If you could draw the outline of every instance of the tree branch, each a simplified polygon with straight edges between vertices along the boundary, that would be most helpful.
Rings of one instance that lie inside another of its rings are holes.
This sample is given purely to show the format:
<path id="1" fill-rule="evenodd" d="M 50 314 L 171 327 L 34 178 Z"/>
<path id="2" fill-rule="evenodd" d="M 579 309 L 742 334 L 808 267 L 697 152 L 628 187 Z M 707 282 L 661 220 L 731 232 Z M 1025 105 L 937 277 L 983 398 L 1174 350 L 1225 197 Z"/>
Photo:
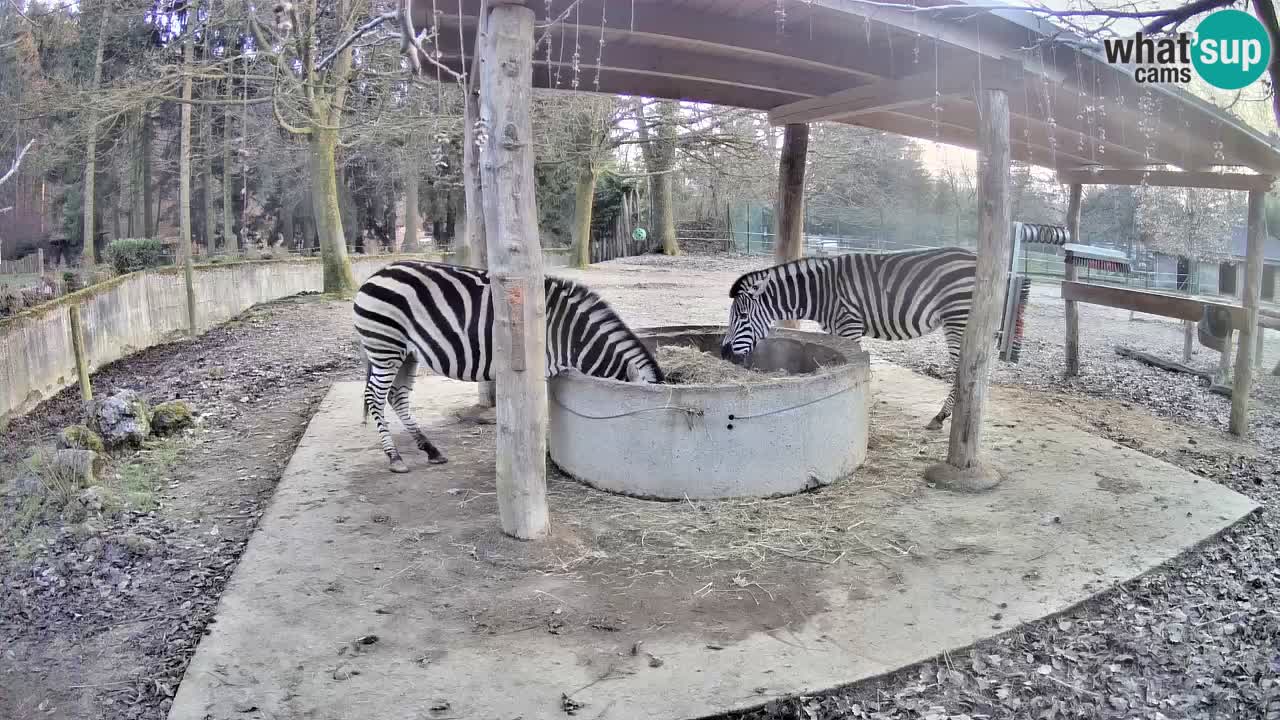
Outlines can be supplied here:
<path id="1" fill-rule="evenodd" d="M 1273 114 L 1278 125 L 1280 125 L 1280 23 L 1272 0 L 1255 0 L 1256 11 L 1267 31 L 1271 41 L 1272 51 L 1269 66 L 1269 71 L 1272 87 L 1272 104 Z"/>
<path id="2" fill-rule="evenodd" d="M 33 138 L 19 151 L 9 170 L 2 176 L 0 176 L 0 186 L 4 185 L 17 172 L 22 161 L 25 155 L 35 142 Z"/>
<path id="3" fill-rule="evenodd" d="M 1162 31 L 1171 24 L 1180 23 L 1202 12 L 1234 4 L 1234 0 L 1197 0 L 1176 9 L 1165 11 L 1164 15 L 1150 22 L 1143 27 L 1143 33 L 1153 33 Z"/>
<path id="4" fill-rule="evenodd" d="M 399 11 L 389 11 L 378 16 L 358 28 L 340 44 L 317 63 L 316 69 L 322 69 L 328 65 L 344 50 L 348 48 L 360 38 L 378 27 L 387 21 L 399 18 Z"/>

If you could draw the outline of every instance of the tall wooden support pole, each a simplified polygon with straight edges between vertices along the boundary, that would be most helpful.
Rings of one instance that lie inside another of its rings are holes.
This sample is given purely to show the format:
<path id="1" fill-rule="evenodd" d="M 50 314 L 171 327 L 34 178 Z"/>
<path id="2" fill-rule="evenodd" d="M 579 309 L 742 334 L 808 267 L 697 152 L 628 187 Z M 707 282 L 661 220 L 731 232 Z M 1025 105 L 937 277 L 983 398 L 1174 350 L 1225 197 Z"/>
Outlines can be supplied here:
<path id="1" fill-rule="evenodd" d="M 956 399 L 951 425 L 947 462 L 929 468 L 925 478 L 937 484 L 964 490 L 985 490 L 997 485 L 1001 478 L 995 470 L 979 464 L 984 406 L 987 393 L 994 335 L 1000 317 L 1011 239 L 1009 100 L 1005 89 L 987 88 L 979 96 L 979 160 L 977 194 L 979 206 L 976 279 L 971 310 L 963 337 L 956 379 Z"/>
<path id="2" fill-rule="evenodd" d="M 777 230 L 775 250 L 776 260 L 779 264 L 802 258 L 804 249 L 804 184 L 809 133 L 809 126 L 804 123 L 789 123 L 785 127 L 780 159 L 777 198 Z M 799 322 L 792 320 L 786 320 L 778 323 L 782 327 L 798 328 Z"/>
<path id="3" fill-rule="evenodd" d="M 1068 299 L 1065 303 L 1065 356 L 1066 360 L 1065 375 L 1070 378 L 1079 375 L 1079 308 L 1075 301 Z M 1070 187 L 1069 202 L 1066 219 L 1067 230 L 1072 243 L 1081 243 L 1079 234 L 1082 202 L 1083 185 L 1074 183 Z M 1074 281 L 1078 280 L 1078 271 L 1075 265 L 1067 263 L 1065 267 L 1065 281 Z"/>
<path id="4" fill-rule="evenodd" d="M 1182 358 L 1184 364 L 1189 363 L 1192 357 L 1195 334 L 1196 334 L 1195 325 L 1194 321 L 1186 320 L 1184 323 L 1184 340 Z"/>
<path id="5" fill-rule="evenodd" d="M 1224 339 L 1222 349 L 1219 355 L 1219 362 L 1215 378 L 1215 382 L 1219 384 L 1227 384 L 1230 380 L 1230 372 L 1232 364 L 1232 356 L 1233 342 L 1235 338 L 1235 330 L 1229 330 L 1226 338 Z"/>
<path id="6" fill-rule="evenodd" d="M 480 119 L 488 134 L 479 148 L 489 268 L 493 282 L 495 355 L 493 364 L 498 389 L 496 409 L 497 497 L 503 532 L 520 539 L 535 539 L 547 534 L 549 523 L 545 485 L 546 455 L 547 389 L 545 378 L 545 293 L 534 189 L 534 173 L 530 110 L 532 91 L 533 10 L 524 6 L 492 3 L 480 52 Z"/>
<path id="7" fill-rule="evenodd" d="M 1248 202 L 1248 237 L 1244 284 L 1241 298 L 1245 316 L 1245 320 L 1239 331 L 1239 345 L 1237 350 L 1233 382 L 1232 405 L 1229 427 L 1231 433 L 1238 436 L 1246 435 L 1248 427 L 1248 403 L 1253 378 L 1255 334 L 1260 334 L 1262 329 L 1258 327 L 1259 308 L 1263 271 L 1264 247 L 1266 232 L 1264 208 L 1266 192 L 1259 190 L 1249 191 Z"/>
<path id="8" fill-rule="evenodd" d="M 480 166 L 480 153 L 477 143 L 476 125 L 479 118 L 480 62 L 478 52 L 472 59 L 468 76 L 468 82 L 464 99 L 464 194 L 466 221 L 462 246 L 466 252 L 462 263 L 481 268 L 488 268 L 486 234 Z M 489 381 L 483 381 L 478 384 L 478 406 L 492 408 L 495 404 L 496 383 Z M 484 21 L 487 13 L 482 3 L 481 22 L 477 28 L 477 39 L 474 47 L 479 48 L 483 47 Z"/>

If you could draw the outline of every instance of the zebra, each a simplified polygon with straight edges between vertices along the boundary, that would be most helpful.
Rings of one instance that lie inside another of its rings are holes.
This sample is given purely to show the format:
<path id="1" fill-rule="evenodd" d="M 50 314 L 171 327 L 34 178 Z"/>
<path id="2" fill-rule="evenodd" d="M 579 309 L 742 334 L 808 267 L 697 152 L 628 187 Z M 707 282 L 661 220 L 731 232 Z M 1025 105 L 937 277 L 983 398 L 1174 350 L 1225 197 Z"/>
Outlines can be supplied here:
<path id="1" fill-rule="evenodd" d="M 721 343 L 721 358 L 740 363 L 753 350 L 755 343 L 768 335 L 774 320 L 805 319 L 819 322 L 828 333 L 855 340 L 865 337 L 889 340 L 911 340 L 941 328 L 946 338 L 953 372 L 958 363 L 961 342 L 970 311 L 976 273 L 976 255 L 972 251 L 951 247 L 883 253 L 855 253 L 826 258 L 804 258 L 742 275 L 732 284 L 729 325 Z M 936 431 L 950 415 L 956 398 L 954 384 L 940 411 L 926 428 Z"/>
<path id="2" fill-rule="evenodd" d="M 442 376 L 473 382 L 492 380 L 494 307 L 490 276 L 484 269 L 411 260 L 391 263 L 373 274 L 359 289 L 354 299 L 355 327 L 366 364 L 363 423 L 372 413 L 392 472 L 403 473 L 409 471 L 395 445 L 383 416 L 387 400 L 432 465 L 448 462 L 446 456 L 425 436 L 410 412 L 409 398 L 420 361 Z M 545 277 L 547 378 L 573 369 L 591 376 L 643 383 L 661 383 L 665 378 L 653 355 L 605 301 L 587 287 L 566 279 Z"/>

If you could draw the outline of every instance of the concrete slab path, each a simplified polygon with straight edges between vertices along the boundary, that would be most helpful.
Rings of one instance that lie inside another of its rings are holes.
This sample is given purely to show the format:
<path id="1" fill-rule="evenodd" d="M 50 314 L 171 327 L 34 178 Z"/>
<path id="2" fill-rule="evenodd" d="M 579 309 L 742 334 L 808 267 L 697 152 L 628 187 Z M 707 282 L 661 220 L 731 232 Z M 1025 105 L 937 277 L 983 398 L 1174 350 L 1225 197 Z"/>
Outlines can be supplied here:
<path id="1" fill-rule="evenodd" d="M 677 720 L 759 705 L 774 696 L 829 688 L 881 674 L 1066 609 L 1169 559 L 1257 509 L 1253 502 L 1230 490 L 1076 428 L 992 401 L 988 412 L 987 457 L 1009 475 L 1004 485 L 976 497 L 927 488 L 876 519 L 909 542 L 898 556 L 871 555 L 829 564 L 799 563 L 805 581 L 722 607 L 677 582 L 662 585 L 633 572 L 629 582 L 594 571 L 556 573 L 522 560 L 539 547 L 496 538 L 492 491 L 492 430 L 457 422 L 454 412 L 474 402 L 474 385 L 425 376 L 414 394 L 420 421 L 452 458 L 450 465 L 429 466 L 402 432 L 396 438 L 413 472 L 390 475 L 372 426 L 360 426 L 360 384 L 337 383 L 312 420 L 221 601 L 216 623 L 200 645 L 177 694 L 169 720 L 465 718 L 491 720 L 583 718 Z M 874 365 L 872 401 L 922 427 L 945 394 L 944 384 L 891 365 Z M 501 608 L 541 608 L 523 615 L 502 616 Z M 556 515 L 557 529 L 578 532 L 569 519 Z M 617 608 L 610 625 L 590 618 Z M 568 542 L 558 535 L 547 548 Z"/>

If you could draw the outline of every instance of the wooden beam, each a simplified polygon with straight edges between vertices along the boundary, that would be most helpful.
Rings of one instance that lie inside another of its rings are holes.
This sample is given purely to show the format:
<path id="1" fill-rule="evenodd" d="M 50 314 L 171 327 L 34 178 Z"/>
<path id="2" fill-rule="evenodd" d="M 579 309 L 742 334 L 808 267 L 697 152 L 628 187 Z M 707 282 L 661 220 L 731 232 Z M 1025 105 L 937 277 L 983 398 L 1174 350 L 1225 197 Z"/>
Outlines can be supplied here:
<path id="1" fill-rule="evenodd" d="M 607 41 L 603 53 L 598 50 L 598 28 L 591 32 L 585 26 L 576 42 L 581 47 L 578 77 L 580 91 L 595 91 L 596 58 L 600 59 L 600 80 L 603 87 L 607 75 L 621 73 L 628 77 L 642 75 L 707 84 L 711 83 L 784 95 L 793 100 L 828 94 L 832 91 L 867 82 L 864 78 L 847 73 L 820 69 L 801 69 L 749 55 L 734 57 L 704 50 L 693 50 L 680 46 L 670 48 L 655 44 L 644 44 L 633 37 Z M 572 53 L 559 53 L 560 46 L 575 47 L 572 26 L 554 28 L 550 36 L 553 50 L 548 60 L 545 46 L 534 54 L 534 82 L 537 87 L 556 88 L 555 77 L 559 75 L 559 89 L 570 90 L 573 76 Z M 457 32 L 445 32 L 439 47 L 445 58 L 470 57 L 474 55 L 472 40 L 467 36 L 465 48 L 459 51 Z M 618 94 L 636 94 L 623 88 Z"/>
<path id="2" fill-rule="evenodd" d="M 840 36 L 825 36 L 819 39 L 809 33 L 779 33 L 772 13 L 761 15 L 762 21 L 755 21 L 749 16 L 730 16 L 725 13 L 704 11 L 692 6 L 675 7 L 670 3 L 649 2 L 632 4 L 632 0 L 584 0 L 575 4 L 574 10 L 581 23 L 578 35 L 584 67 L 596 57 L 602 14 L 604 19 L 606 57 L 614 43 L 629 39 L 660 44 L 667 49 L 682 49 L 702 53 L 716 53 L 731 57 L 761 60 L 774 65 L 806 71 L 841 74 L 848 78 L 849 84 L 891 76 L 894 68 L 889 58 L 871 53 Z M 422 29 L 433 8 L 429 0 L 412 0 L 416 28 Z M 474 25 L 478 0 L 463 0 L 463 25 Z M 458 13 L 445 11 L 440 17 L 440 26 L 457 35 Z M 559 25 L 572 31 L 574 18 L 570 17 Z M 571 47 L 563 54 L 566 59 L 573 53 Z M 558 2 L 552 12 L 559 13 L 562 8 Z M 545 44 L 538 50 L 545 54 Z"/>
<path id="3" fill-rule="evenodd" d="M 1240 336 L 1233 381 L 1232 407 L 1229 426 L 1231 434 L 1243 437 L 1248 432 L 1249 396 L 1253 379 L 1254 334 L 1263 332 L 1258 327 L 1259 306 L 1262 282 L 1265 240 L 1267 235 L 1265 213 L 1266 190 L 1254 190 L 1249 192 L 1247 229 L 1248 237 L 1244 286 L 1241 300 L 1246 321 L 1239 328 Z"/>
<path id="4" fill-rule="evenodd" d="M 848 123 L 864 127 L 868 127 L 972 149 L 978 149 L 977 135 L 973 128 L 945 120 L 947 114 L 943 113 L 935 132 L 931 119 L 910 115 L 897 111 L 886 111 L 849 118 Z M 1019 161 L 1043 163 L 1045 159 L 1051 157 L 1051 149 L 1037 144 L 1028 144 L 1014 134 L 1011 138 L 1012 159 Z M 1059 149 L 1056 154 L 1058 158 L 1068 162 L 1081 162 L 1086 160 Z"/>
<path id="5" fill-rule="evenodd" d="M 1240 306 L 1198 298 L 1161 293 L 1139 289 L 1071 281 L 1064 281 L 1061 285 L 1063 300 L 1070 300 L 1195 322 L 1200 320 L 1206 307 L 1226 310 L 1232 314 L 1233 328 L 1242 319 Z"/>
<path id="6" fill-rule="evenodd" d="M 1076 301 L 1066 298 L 1064 293 L 1065 313 L 1065 358 L 1066 362 L 1065 375 L 1069 377 L 1079 376 L 1079 310 Z M 1080 243 L 1080 225 L 1083 187 L 1079 184 L 1070 185 L 1069 202 L 1066 219 L 1066 226 L 1071 242 Z M 1065 280 L 1076 281 L 1078 276 L 1078 267 L 1068 261 L 1065 265 Z"/>
<path id="7" fill-rule="evenodd" d="M 1197 172 L 1179 171 L 1103 168 L 1096 170 L 1080 168 L 1076 169 L 1060 169 L 1057 174 L 1060 183 L 1140 186 L 1144 183 L 1150 186 L 1203 188 L 1268 192 L 1276 178 L 1269 175 L 1260 175 L 1236 173 Z"/>
<path id="8" fill-rule="evenodd" d="M 981 490 L 992 488 L 1001 480 L 998 472 L 980 464 L 979 456 L 983 431 L 983 415 L 988 386 L 994 333 L 999 319 L 1011 236 L 1009 102 L 1008 93 L 1001 89 L 987 89 L 981 98 L 980 150 L 977 191 L 979 207 L 976 278 L 972 303 L 962 342 L 955 382 L 955 401 L 946 462 L 927 470 L 925 478 L 960 489 Z"/>
<path id="9" fill-rule="evenodd" d="M 777 226 L 775 258 L 779 264 L 802 258 L 804 249 L 804 185 L 809 133 L 809 125 L 801 123 L 785 125 L 779 171 Z M 783 327 L 797 328 L 800 324 L 792 319 L 779 324 Z"/>
<path id="10" fill-rule="evenodd" d="M 820 97 L 798 101 L 770 110 L 769 121 L 775 125 L 851 118 L 857 115 L 918 105 L 944 97 L 979 97 L 985 89 L 998 88 L 1013 92 L 1022 91 L 1024 78 L 1021 63 L 1011 60 L 996 60 L 974 57 L 942 69 L 925 71 L 900 78 L 885 80 Z"/>
<path id="11" fill-rule="evenodd" d="M 549 528 L 545 481 L 547 411 L 545 294 L 534 185 L 533 146 L 530 113 L 532 94 L 532 53 L 534 41 L 534 12 L 527 7 L 503 4 L 489 10 L 480 58 L 480 118 L 488 133 L 480 148 L 485 224 L 494 313 L 493 341 L 494 345 L 493 372 L 497 383 L 496 432 L 497 501 L 503 532 L 522 540 L 544 537 Z"/>

